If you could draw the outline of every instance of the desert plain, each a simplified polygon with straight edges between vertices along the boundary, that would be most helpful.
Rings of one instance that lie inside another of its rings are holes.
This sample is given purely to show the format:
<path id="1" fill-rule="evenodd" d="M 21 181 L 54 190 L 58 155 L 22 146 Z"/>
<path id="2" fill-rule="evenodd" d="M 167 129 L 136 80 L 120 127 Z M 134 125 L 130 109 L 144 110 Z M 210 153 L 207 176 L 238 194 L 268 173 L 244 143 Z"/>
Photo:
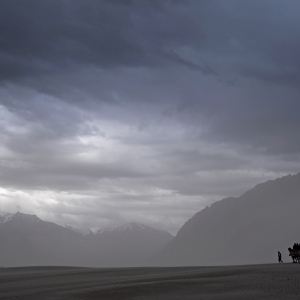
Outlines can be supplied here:
<path id="1" fill-rule="evenodd" d="M 139 299 L 143 300 L 158 299 L 201 299 L 205 300 L 222 299 L 300 299 L 300 265 L 289 263 L 284 264 L 251 265 L 243 266 L 199 267 L 149 268 L 112 268 L 108 269 L 94 268 L 59 267 L 39 267 L 5 268 L 0 269 L 0 299 L 60 300 L 79 299 L 83 300 L 102 299 Z"/>

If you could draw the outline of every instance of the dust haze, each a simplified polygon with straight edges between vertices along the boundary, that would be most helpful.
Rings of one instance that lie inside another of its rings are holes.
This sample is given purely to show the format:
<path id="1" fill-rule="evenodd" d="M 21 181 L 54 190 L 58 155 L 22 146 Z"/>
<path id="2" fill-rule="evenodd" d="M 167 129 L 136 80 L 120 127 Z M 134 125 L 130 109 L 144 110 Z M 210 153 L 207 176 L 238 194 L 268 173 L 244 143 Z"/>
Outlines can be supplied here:
<path id="1" fill-rule="evenodd" d="M 25 299 L 157 299 L 298 299 L 300 291 L 297 283 L 300 235 L 300 134 L 300 2 L 276 0 L 164 0 L 84 0 L 0 0 L 0 299 L 16 298 Z"/>

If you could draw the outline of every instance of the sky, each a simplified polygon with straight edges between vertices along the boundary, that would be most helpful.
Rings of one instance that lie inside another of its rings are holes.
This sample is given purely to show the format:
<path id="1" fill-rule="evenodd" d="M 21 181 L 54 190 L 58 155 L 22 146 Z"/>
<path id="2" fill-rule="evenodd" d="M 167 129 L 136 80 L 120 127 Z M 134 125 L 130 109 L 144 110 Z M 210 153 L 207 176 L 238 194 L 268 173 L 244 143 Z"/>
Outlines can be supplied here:
<path id="1" fill-rule="evenodd" d="M 296 0 L 203 0 L 199 1 L 159 0 L 53 0 L 0 0 L 0 210 L 35 214 L 44 220 L 81 227 L 97 228 L 114 227 L 134 221 L 165 230 L 175 234 L 185 222 L 197 212 L 213 202 L 229 196 L 239 196 L 258 183 L 300 171 L 300 2 Z"/>

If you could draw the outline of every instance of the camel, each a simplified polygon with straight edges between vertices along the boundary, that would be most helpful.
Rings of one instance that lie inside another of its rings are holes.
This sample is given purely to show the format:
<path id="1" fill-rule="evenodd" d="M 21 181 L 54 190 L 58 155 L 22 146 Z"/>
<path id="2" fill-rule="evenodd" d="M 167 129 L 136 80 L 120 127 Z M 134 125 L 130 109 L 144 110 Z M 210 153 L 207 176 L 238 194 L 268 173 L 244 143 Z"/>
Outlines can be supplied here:
<path id="1" fill-rule="evenodd" d="M 291 256 L 293 260 L 293 263 L 299 263 L 300 261 L 300 252 L 299 250 L 295 250 L 290 248 L 288 248 L 289 254 L 289 256 Z"/>

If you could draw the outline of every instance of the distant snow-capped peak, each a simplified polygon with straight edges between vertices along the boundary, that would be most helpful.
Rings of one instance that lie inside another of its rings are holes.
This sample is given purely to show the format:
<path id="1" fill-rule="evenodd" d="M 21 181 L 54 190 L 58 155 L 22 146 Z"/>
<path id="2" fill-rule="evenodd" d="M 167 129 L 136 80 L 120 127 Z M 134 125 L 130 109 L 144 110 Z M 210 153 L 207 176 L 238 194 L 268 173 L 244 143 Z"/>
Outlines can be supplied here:
<path id="1" fill-rule="evenodd" d="M 18 212 L 16 213 L 11 213 L 3 211 L 0 211 L 0 224 L 6 223 L 12 220 L 23 220 L 36 222 L 37 221 L 41 221 L 36 215 L 26 214 Z"/>
<path id="2" fill-rule="evenodd" d="M 0 224 L 6 223 L 7 222 L 11 220 L 11 218 L 15 215 L 12 213 L 6 212 L 4 211 L 0 211 Z"/>
<path id="3" fill-rule="evenodd" d="M 144 225 L 135 222 L 131 222 L 131 223 L 126 224 L 115 229 L 113 230 L 115 231 L 122 232 L 127 231 L 131 231 L 136 230 L 143 231 L 147 229 L 153 229 Z"/>
<path id="4" fill-rule="evenodd" d="M 112 232 L 114 229 L 109 227 L 101 229 L 100 228 L 97 232 L 97 234 L 101 234 L 108 233 Z"/>
<path id="5" fill-rule="evenodd" d="M 128 223 L 116 228 L 108 228 L 100 229 L 97 231 L 97 235 L 108 235 L 112 234 L 113 235 L 117 235 L 131 233 L 141 233 L 150 234 L 148 233 L 155 234 L 166 235 L 170 235 L 170 233 L 166 231 L 157 229 L 135 222 L 130 222 L 132 223 Z"/>
<path id="6" fill-rule="evenodd" d="M 141 233 L 150 234 L 148 233 L 155 234 L 165 235 L 169 235 L 171 234 L 166 231 L 153 228 L 136 222 L 133 222 L 126 224 L 117 228 L 112 231 L 112 233 L 127 233 L 132 232 L 137 233 Z"/>
<path id="7" fill-rule="evenodd" d="M 117 233 L 137 231 L 144 231 L 148 228 L 154 230 L 151 228 L 146 226 L 135 222 L 131 222 L 131 223 L 126 224 L 116 228 L 107 228 L 99 229 L 97 232 L 97 234 L 102 234 Z"/>

